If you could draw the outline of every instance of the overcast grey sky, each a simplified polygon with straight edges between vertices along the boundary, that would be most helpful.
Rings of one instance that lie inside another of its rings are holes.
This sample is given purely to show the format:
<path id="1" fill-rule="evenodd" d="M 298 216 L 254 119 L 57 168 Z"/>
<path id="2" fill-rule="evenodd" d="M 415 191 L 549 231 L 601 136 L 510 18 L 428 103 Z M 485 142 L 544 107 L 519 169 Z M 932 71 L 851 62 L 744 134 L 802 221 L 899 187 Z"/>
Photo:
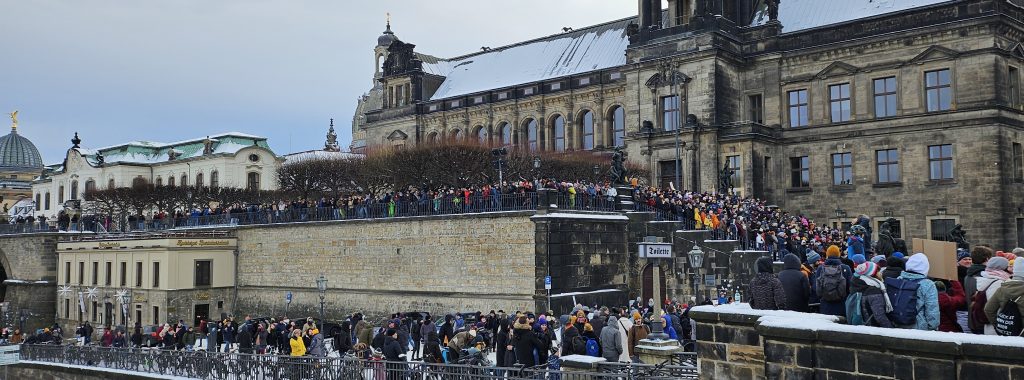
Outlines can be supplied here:
<path id="1" fill-rule="evenodd" d="M 442 0 L 424 1 L 402 0 L 353 1 L 185 0 L 169 1 L 91 0 L 0 0 L 0 100 L 0 112 L 19 110 L 20 133 L 35 142 L 47 164 L 61 161 L 74 131 L 78 131 L 86 147 L 97 148 L 134 140 L 170 142 L 232 130 L 266 136 L 278 154 L 321 148 L 329 119 L 333 117 L 344 147 L 349 145 L 351 119 L 357 97 L 372 86 L 373 48 L 385 25 L 385 12 L 391 12 L 393 30 L 404 41 L 416 44 L 418 51 L 445 58 L 560 32 L 563 26 L 579 27 L 636 15 L 636 0 Z M 10 125 L 5 118 L 0 126 Z"/>

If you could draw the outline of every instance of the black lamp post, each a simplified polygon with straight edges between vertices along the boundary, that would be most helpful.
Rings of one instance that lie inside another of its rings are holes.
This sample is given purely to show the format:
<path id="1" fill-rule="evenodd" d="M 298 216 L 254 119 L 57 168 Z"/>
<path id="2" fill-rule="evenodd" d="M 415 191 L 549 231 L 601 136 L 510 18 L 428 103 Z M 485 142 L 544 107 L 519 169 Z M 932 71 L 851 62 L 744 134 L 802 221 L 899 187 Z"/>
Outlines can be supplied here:
<path id="1" fill-rule="evenodd" d="M 704 253 L 699 246 L 695 245 L 687 254 L 690 265 L 694 270 L 694 299 L 696 303 L 699 303 L 699 295 L 700 269 L 702 266 L 704 257 Z"/>
<path id="2" fill-rule="evenodd" d="M 328 280 L 322 273 L 316 281 L 317 288 L 319 292 L 320 304 L 320 315 L 321 323 L 323 323 L 325 311 L 325 293 L 327 288 L 327 284 Z"/>

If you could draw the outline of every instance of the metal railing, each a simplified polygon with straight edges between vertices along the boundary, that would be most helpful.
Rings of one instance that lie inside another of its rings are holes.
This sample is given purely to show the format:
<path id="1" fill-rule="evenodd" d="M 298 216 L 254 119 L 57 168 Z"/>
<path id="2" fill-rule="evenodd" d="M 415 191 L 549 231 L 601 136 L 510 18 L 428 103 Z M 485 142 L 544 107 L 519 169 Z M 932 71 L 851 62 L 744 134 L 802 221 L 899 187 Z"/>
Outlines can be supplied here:
<path id="1" fill-rule="evenodd" d="M 571 380 L 611 380 L 615 379 L 660 380 L 697 378 L 697 369 L 693 366 L 684 366 L 667 363 L 659 365 L 605 364 L 598 366 L 598 371 L 585 372 L 554 370 L 537 367 L 498 368 L 482 366 L 365 360 L 351 357 L 301 357 L 223 353 L 192 352 L 152 349 L 105 348 L 92 346 L 21 345 L 20 360 L 68 365 L 88 366 L 105 369 L 123 370 L 188 378 L 233 380 L 284 379 L 335 379 L 440 380 L 444 379 L 467 380 L 530 379 Z"/>

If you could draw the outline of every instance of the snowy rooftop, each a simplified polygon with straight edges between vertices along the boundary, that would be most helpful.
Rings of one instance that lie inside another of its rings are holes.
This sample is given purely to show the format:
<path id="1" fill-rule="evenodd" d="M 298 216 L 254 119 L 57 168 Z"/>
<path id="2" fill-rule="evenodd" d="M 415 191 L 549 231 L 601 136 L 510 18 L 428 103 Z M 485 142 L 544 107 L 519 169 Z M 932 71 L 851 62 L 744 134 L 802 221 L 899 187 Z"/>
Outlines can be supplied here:
<path id="1" fill-rule="evenodd" d="M 782 24 L 784 32 L 792 32 L 886 14 L 939 3 L 949 2 L 951 0 L 849 0 L 837 1 L 815 0 L 787 0 L 779 2 L 779 20 Z M 763 9 L 754 16 L 753 26 L 764 25 L 768 20 L 767 10 Z"/>
<path id="2" fill-rule="evenodd" d="M 494 49 L 486 52 L 430 63 L 424 62 L 424 71 L 447 77 L 430 100 L 439 100 L 484 91 L 600 70 L 625 65 L 625 52 L 629 42 L 625 31 L 627 26 L 635 17 L 624 19 Z"/>
<path id="3" fill-rule="evenodd" d="M 320 150 L 310 150 L 312 151 L 299 152 L 285 155 L 285 164 L 307 161 L 308 160 L 327 160 L 336 159 L 359 158 L 365 155 L 345 152 L 335 152 Z"/>
<path id="4" fill-rule="evenodd" d="M 169 161 L 168 152 L 173 151 L 178 154 L 177 160 L 186 159 L 203 156 L 205 137 L 169 143 L 142 141 L 134 141 L 98 149 L 74 148 L 82 155 L 87 158 L 90 163 L 97 164 L 97 154 L 102 153 L 105 163 L 155 164 Z M 213 144 L 213 154 L 234 154 L 246 147 L 257 146 L 270 150 L 265 137 L 258 136 L 237 132 L 229 132 L 208 136 Z M 57 172 L 64 168 L 55 168 Z"/>

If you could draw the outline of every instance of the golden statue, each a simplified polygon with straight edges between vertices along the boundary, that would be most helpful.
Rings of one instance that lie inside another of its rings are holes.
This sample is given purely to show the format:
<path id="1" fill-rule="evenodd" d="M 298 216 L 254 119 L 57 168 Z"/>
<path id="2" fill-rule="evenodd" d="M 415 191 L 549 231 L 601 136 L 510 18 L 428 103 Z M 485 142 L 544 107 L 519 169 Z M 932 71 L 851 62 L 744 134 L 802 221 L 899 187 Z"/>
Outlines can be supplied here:
<path id="1" fill-rule="evenodd" d="M 12 129 L 16 129 L 18 124 L 18 118 L 17 120 L 18 111 L 16 110 L 8 114 L 12 121 Z"/>

